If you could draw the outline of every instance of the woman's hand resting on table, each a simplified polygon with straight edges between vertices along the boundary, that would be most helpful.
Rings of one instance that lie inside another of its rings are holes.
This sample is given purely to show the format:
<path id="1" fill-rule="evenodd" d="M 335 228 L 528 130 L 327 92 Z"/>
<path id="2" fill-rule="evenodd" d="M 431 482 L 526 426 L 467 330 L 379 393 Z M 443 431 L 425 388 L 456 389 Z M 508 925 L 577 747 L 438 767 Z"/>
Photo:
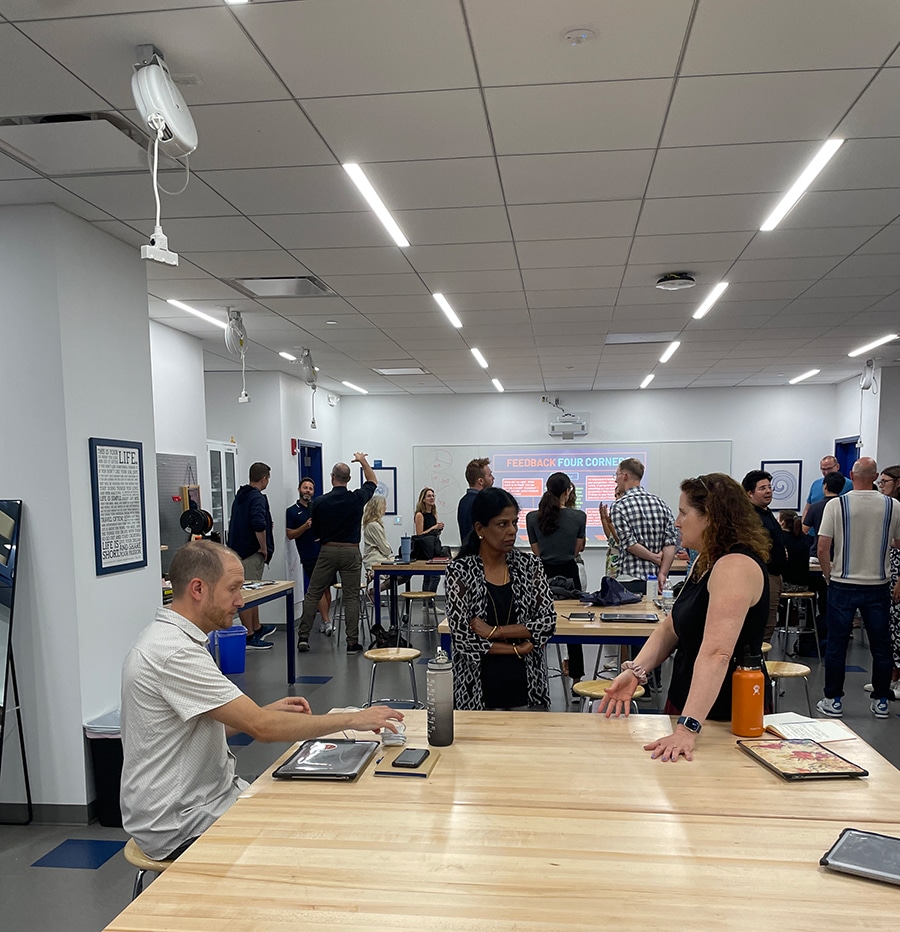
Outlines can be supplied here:
<path id="1" fill-rule="evenodd" d="M 598 712 L 605 712 L 606 717 L 619 717 L 623 712 L 627 718 L 630 714 L 632 697 L 638 685 L 638 678 L 631 672 L 626 670 L 619 674 L 609 687 L 607 688 L 598 708 Z"/>
<path id="2" fill-rule="evenodd" d="M 692 760 L 697 736 L 692 732 L 682 726 L 677 726 L 673 733 L 644 746 L 644 750 L 651 751 L 651 759 L 659 758 L 663 761 L 677 762 L 681 755 L 688 761 Z"/>

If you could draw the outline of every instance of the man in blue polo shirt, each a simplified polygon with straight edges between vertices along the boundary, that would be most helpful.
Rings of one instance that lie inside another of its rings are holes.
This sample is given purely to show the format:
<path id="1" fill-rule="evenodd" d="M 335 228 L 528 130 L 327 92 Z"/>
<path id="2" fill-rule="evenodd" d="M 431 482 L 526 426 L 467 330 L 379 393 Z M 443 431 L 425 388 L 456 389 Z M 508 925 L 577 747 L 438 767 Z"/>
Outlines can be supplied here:
<path id="1" fill-rule="evenodd" d="M 376 491 L 377 479 L 364 454 L 357 451 L 352 459 L 361 465 L 365 481 L 360 489 L 350 491 L 347 487 L 351 477 L 350 467 L 345 463 L 336 463 L 331 472 L 332 491 L 312 501 L 311 532 L 320 541 L 321 549 L 304 599 L 302 616 L 299 624 L 297 649 L 301 652 L 309 651 L 309 638 L 319 601 L 337 573 L 340 577 L 346 628 L 348 654 L 360 654 L 363 649 L 359 641 L 359 593 L 361 582 L 362 557 L 359 548 L 363 509 Z"/>
<path id="2" fill-rule="evenodd" d="M 840 472 L 840 467 L 838 461 L 833 455 L 826 455 L 820 462 L 820 469 L 823 477 L 813 481 L 810 488 L 803 514 L 804 524 L 809 523 L 805 520 L 809 506 L 825 498 L 824 483 L 824 477 L 830 474 Z M 849 478 L 844 478 L 844 485 L 842 491 L 838 494 L 845 494 L 853 489 L 853 484 Z"/>

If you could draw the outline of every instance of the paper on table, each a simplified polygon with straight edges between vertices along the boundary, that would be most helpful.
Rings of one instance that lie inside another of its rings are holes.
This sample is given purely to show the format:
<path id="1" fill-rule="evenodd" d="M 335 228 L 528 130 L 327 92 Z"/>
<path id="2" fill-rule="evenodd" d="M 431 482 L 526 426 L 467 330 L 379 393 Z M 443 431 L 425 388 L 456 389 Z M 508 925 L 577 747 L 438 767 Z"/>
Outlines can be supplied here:
<path id="1" fill-rule="evenodd" d="M 765 729 L 770 732 L 785 739 L 806 738 L 822 742 L 848 740 L 854 737 L 844 726 L 836 722 L 830 722 L 808 718 L 792 712 L 765 715 L 763 720 Z"/>

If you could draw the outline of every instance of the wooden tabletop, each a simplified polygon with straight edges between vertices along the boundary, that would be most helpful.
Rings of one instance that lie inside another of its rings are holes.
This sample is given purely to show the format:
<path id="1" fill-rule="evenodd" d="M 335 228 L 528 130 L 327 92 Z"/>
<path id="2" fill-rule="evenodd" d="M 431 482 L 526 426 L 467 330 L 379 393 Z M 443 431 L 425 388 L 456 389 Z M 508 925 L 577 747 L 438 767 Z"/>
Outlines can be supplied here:
<path id="1" fill-rule="evenodd" d="M 245 607 L 249 607 L 263 599 L 269 598 L 275 595 L 279 595 L 295 588 L 295 582 L 290 580 L 277 580 L 270 582 L 265 580 L 266 584 L 257 589 L 242 589 L 242 594 L 244 599 Z"/>
<path id="2" fill-rule="evenodd" d="M 445 749 L 428 779 L 376 778 L 368 768 L 354 784 L 277 782 L 264 773 L 217 823 L 107 928 L 117 932 L 321 929 L 364 930 L 591 930 L 639 925 L 651 929 L 789 928 L 793 930 L 888 928 L 894 921 L 897 892 L 892 887 L 824 871 L 817 862 L 846 825 L 900 836 L 896 801 L 900 792 L 900 773 L 859 738 L 833 746 L 872 772 L 868 780 L 785 783 L 738 750 L 726 725 L 705 725 L 693 763 L 652 761 L 641 745 L 671 728 L 669 717 L 643 715 L 615 721 L 588 714 L 456 712 L 456 743 Z M 410 746 L 424 746 L 425 712 L 406 713 Z"/>
<path id="3" fill-rule="evenodd" d="M 435 563 L 431 563 L 426 560 L 418 560 L 408 563 L 402 563 L 398 562 L 377 564 L 372 567 L 373 572 L 381 574 L 402 574 L 445 573 L 448 564 L 447 562 Z"/>

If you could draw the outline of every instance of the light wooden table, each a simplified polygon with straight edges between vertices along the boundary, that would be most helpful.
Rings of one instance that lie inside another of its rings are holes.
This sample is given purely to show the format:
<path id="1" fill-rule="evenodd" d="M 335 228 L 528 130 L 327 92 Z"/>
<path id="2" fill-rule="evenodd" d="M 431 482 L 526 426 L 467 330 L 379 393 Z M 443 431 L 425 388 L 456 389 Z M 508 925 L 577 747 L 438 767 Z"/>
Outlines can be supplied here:
<path id="1" fill-rule="evenodd" d="M 294 591 L 295 585 L 294 581 L 276 580 L 257 589 L 243 589 L 244 607 L 249 608 L 280 598 L 285 599 L 285 612 L 287 656 L 287 682 L 290 686 L 295 683 L 295 660 L 296 662 L 294 635 Z"/>
<path id="2" fill-rule="evenodd" d="M 441 758 L 428 780 L 375 778 L 368 769 L 354 784 L 280 783 L 263 774 L 216 824 L 107 928 L 116 932 L 306 930 L 527 930 L 533 932 L 638 927 L 649 929 L 888 929 L 895 922 L 897 891 L 891 887 L 824 871 L 817 862 L 847 824 L 900 836 L 900 773 L 859 738 L 834 745 L 839 752 L 872 771 L 868 780 L 787 784 L 739 751 L 726 725 L 705 725 L 694 763 L 652 761 L 641 745 L 669 731 L 667 716 L 638 716 L 613 721 L 597 715 L 456 712 L 456 743 L 440 750 Z M 424 746 L 425 712 L 408 712 L 410 745 Z"/>

